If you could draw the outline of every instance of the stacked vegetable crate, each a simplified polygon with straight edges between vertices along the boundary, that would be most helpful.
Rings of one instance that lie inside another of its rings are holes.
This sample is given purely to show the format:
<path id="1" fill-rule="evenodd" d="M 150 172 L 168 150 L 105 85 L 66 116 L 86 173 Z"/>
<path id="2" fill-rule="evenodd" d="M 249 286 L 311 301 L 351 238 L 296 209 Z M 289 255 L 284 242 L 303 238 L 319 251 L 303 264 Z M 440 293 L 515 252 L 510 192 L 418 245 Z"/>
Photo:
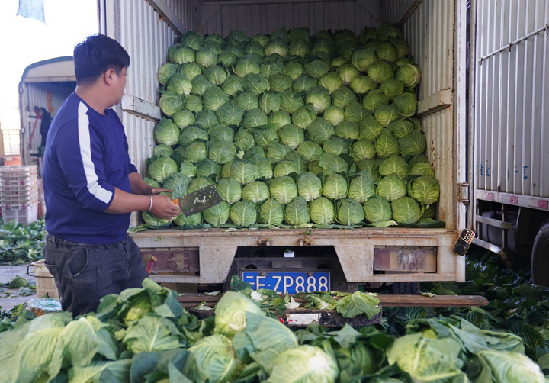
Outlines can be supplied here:
<path id="1" fill-rule="evenodd" d="M 37 166 L 10 166 L 0 167 L 0 198 L 2 213 L 2 218 L 5 223 L 14 220 L 21 224 L 29 224 L 37 220 L 37 216 L 39 195 L 39 184 L 37 176 Z"/>

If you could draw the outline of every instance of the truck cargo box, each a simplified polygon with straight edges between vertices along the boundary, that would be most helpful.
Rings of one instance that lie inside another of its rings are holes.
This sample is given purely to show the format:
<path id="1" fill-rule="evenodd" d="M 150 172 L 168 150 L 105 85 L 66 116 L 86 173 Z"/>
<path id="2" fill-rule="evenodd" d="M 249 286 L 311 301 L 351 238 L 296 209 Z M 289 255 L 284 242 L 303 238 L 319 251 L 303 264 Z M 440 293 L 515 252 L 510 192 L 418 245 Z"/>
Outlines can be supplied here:
<path id="1" fill-rule="evenodd" d="M 226 36 L 233 30 L 241 30 L 249 36 L 259 33 L 269 34 L 280 28 L 308 27 L 312 35 L 320 30 L 350 29 L 358 35 L 365 26 L 376 27 L 383 23 L 399 24 L 410 47 L 412 56 L 423 73 L 418 92 L 418 114 L 427 139 L 427 155 L 440 183 L 437 219 L 444 221 L 444 228 L 366 227 L 348 230 L 323 229 L 231 230 L 222 229 L 141 231 L 133 234 L 147 261 L 156 259 L 157 271 L 152 264 L 153 276 L 158 281 L 197 284 L 226 283 L 231 274 L 239 274 L 246 265 L 236 266 L 238 258 L 257 259 L 263 253 L 271 262 L 248 267 L 285 267 L 276 260 L 284 259 L 284 249 L 295 249 L 296 257 L 288 262 L 296 269 L 310 269 L 304 259 L 300 259 L 300 250 L 315 258 L 310 249 L 318 248 L 319 255 L 338 260 L 331 274 L 342 273 L 344 281 L 355 285 L 378 282 L 459 281 L 465 280 L 465 258 L 453 252 L 453 246 L 460 233 L 466 226 L 466 212 L 468 204 L 466 119 L 467 115 L 466 95 L 467 67 L 466 62 L 467 2 L 463 0 L 314 1 L 306 0 L 280 1 L 243 0 L 223 1 L 176 0 L 168 1 L 140 0 L 108 0 L 100 2 L 100 28 L 102 32 L 118 40 L 129 52 L 131 60 L 125 94 L 118 109 L 128 137 L 130 157 L 143 175 L 146 160 L 152 156 L 154 146 L 153 131 L 162 114 L 158 107 L 159 89 L 157 70 L 167 59 L 168 48 L 186 31 Z M 323 267 L 326 261 L 313 267 Z"/>

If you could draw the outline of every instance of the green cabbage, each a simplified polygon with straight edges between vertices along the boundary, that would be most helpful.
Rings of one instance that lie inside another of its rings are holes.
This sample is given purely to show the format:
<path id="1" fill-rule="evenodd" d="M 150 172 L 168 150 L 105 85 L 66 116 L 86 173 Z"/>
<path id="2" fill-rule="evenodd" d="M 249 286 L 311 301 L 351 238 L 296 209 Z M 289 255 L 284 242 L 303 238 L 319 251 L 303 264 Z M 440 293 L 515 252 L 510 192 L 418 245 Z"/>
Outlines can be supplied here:
<path id="1" fill-rule="evenodd" d="M 229 100 L 229 96 L 218 87 L 213 85 L 212 87 L 208 88 L 204 94 L 203 99 L 203 104 L 205 108 L 211 111 L 216 111 Z"/>
<path id="2" fill-rule="evenodd" d="M 408 192 L 410 196 L 424 205 L 428 205 L 432 204 L 437 201 L 438 201 L 439 197 L 440 189 L 438 180 L 431 176 L 424 175 L 413 179 L 410 183 Z"/>
<path id="3" fill-rule="evenodd" d="M 242 190 L 242 201 L 250 201 L 254 203 L 260 203 L 264 201 L 269 198 L 269 189 L 267 185 L 263 182 L 259 181 L 255 181 L 245 185 Z"/>
<path id="4" fill-rule="evenodd" d="M 279 138 L 282 143 L 295 150 L 304 140 L 304 132 L 302 128 L 291 124 L 287 124 L 279 129 L 277 131 Z"/>
<path id="5" fill-rule="evenodd" d="M 203 211 L 203 216 L 205 221 L 209 224 L 213 226 L 220 227 L 218 226 L 223 225 L 228 221 L 230 210 L 230 205 L 225 201 L 221 201 L 221 202 Z"/>
<path id="6" fill-rule="evenodd" d="M 327 225 L 333 223 L 335 220 L 335 210 L 333 202 L 324 197 L 320 197 L 310 202 L 309 206 L 311 221 L 316 224 L 323 225 Z"/>
<path id="7" fill-rule="evenodd" d="M 337 203 L 337 216 L 336 221 L 341 224 L 346 226 L 357 225 L 361 223 L 364 219 L 364 213 L 363 206 L 358 202 L 354 199 L 340 199 Z"/>
<path id="8" fill-rule="evenodd" d="M 415 95 L 409 92 L 405 92 L 400 95 L 396 96 L 393 100 L 393 104 L 395 109 L 401 116 L 405 117 L 409 117 L 413 116 L 416 112 L 417 108 L 417 99 Z"/>
<path id="9" fill-rule="evenodd" d="M 308 161 L 318 161 L 323 153 L 322 147 L 318 144 L 312 141 L 304 141 L 297 147 L 297 152 L 301 155 Z"/>
<path id="10" fill-rule="evenodd" d="M 232 204 L 240 200 L 242 196 L 242 187 L 239 182 L 232 178 L 223 178 L 217 182 L 216 186 L 219 193 L 222 199 L 230 204 Z"/>
<path id="11" fill-rule="evenodd" d="M 417 201 L 409 197 L 405 196 L 396 200 L 392 201 L 391 205 L 393 213 L 393 219 L 399 224 L 414 224 L 421 218 L 422 212 L 419 205 Z"/>
<path id="12" fill-rule="evenodd" d="M 272 198 L 268 198 L 261 206 L 260 205 L 258 222 L 263 224 L 274 225 L 279 225 L 283 222 L 284 216 L 284 212 L 283 205 L 279 202 Z"/>
<path id="13" fill-rule="evenodd" d="M 333 105 L 343 109 L 352 101 L 356 101 L 357 97 L 355 93 L 349 88 L 345 86 L 342 86 L 332 93 L 332 101 Z"/>
<path id="14" fill-rule="evenodd" d="M 279 111 L 281 106 L 281 98 L 279 93 L 271 92 L 265 92 L 260 96 L 259 103 L 259 107 L 264 113 L 268 114 L 274 111 Z"/>
<path id="15" fill-rule="evenodd" d="M 236 147 L 232 142 L 223 140 L 218 140 L 214 141 L 210 141 L 209 146 L 208 154 L 208 158 L 219 164 L 224 164 L 231 161 L 235 158 L 236 152 Z"/>
<path id="16" fill-rule="evenodd" d="M 178 171 L 178 165 L 174 160 L 169 157 L 158 157 L 150 162 L 148 166 L 148 173 L 150 177 L 160 183 L 164 181 L 170 174 Z"/>
<path id="17" fill-rule="evenodd" d="M 291 201 L 291 202 L 287 204 L 284 213 L 284 220 L 287 224 L 295 226 L 307 225 L 310 221 L 310 213 L 305 198 L 301 196 L 298 196 Z"/>
<path id="18" fill-rule="evenodd" d="M 327 121 L 322 117 L 316 117 L 310 124 L 306 126 L 306 130 L 308 138 L 314 142 L 320 144 L 322 143 L 334 134 L 335 130 L 333 126 Z"/>
<path id="19" fill-rule="evenodd" d="M 270 90 L 270 84 L 266 78 L 260 74 L 252 73 L 248 73 L 242 80 L 242 85 L 244 90 L 253 93 L 258 96 L 266 91 Z"/>
<path id="20" fill-rule="evenodd" d="M 171 146 L 169 146 L 165 144 L 159 144 L 153 148 L 153 156 L 157 157 L 166 156 L 171 156 L 174 152 L 174 151 Z"/>
<path id="21" fill-rule="evenodd" d="M 348 153 L 349 147 L 349 143 L 347 139 L 340 137 L 336 136 L 332 136 L 325 141 L 322 146 L 324 152 L 332 154 L 339 155 Z M 337 127 L 336 130 L 337 132 Z"/>
<path id="22" fill-rule="evenodd" d="M 348 190 L 348 186 L 347 182 L 345 178 L 339 174 L 328 174 L 325 179 L 322 191 L 322 196 L 335 200 L 347 197 Z"/>
<path id="23" fill-rule="evenodd" d="M 167 116 L 171 116 L 184 107 L 184 99 L 182 95 L 176 93 L 170 92 L 165 92 L 160 98 L 159 102 L 159 106 L 162 112 Z"/>
<path id="24" fill-rule="evenodd" d="M 251 201 L 245 201 L 241 200 L 234 203 L 231 207 L 229 216 L 232 222 L 238 227 L 248 227 L 256 223 L 257 219 L 257 212 L 255 203 Z"/>
<path id="25" fill-rule="evenodd" d="M 317 86 L 310 90 L 306 92 L 305 102 L 312 105 L 314 111 L 318 114 L 322 114 L 325 109 L 331 105 L 331 98 L 329 93 L 323 86 Z"/>
<path id="26" fill-rule="evenodd" d="M 257 170 L 258 172 L 257 166 L 251 163 L 243 161 L 239 161 L 235 160 L 231 165 L 230 170 L 230 177 L 236 180 L 242 185 L 255 181 L 257 178 Z"/>
<path id="27" fill-rule="evenodd" d="M 339 125 L 335 127 L 335 135 L 339 137 L 351 140 L 357 140 L 359 137 L 359 126 L 357 122 L 349 121 L 342 121 Z"/>
<path id="28" fill-rule="evenodd" d="M 348 169 L 347 162 L 343 158 L 338 155 L 330 153 L 322 153 L 319 159 L 319 165 L 323 170 L 325 174 L 340 173 L 347 173 Z"/>
<path id="29" fill-rule="evenodd" d="M 194 63 L 187 63 L 182 65 L 181 66 L 181 73 L 185 75 L 188 79 L 192 81 L 195 77 L 201 74 L 202 74 L 202 70 L 200 66 L 198 64 Z"/>
<path id="30" fill-rule="evenodd" d="M 322 183 L 320 179 L 314 174 L 309 172 L 305 172 L 300 175 L 297 182 L 298 195 L 304 198 L 308 202 L 313 200 L 321 196 L 322 190 Z"/>
<path id="31" fill-rule="evenodd" d="M 334 105 L 330 105 L 324 109 L 323 117 L 334 126 L 336 126 L 339 124 L 344 121 L 344 109 L 340 107 Z"/>
<path id="32" fill-rule="evenodd" d="M 371 197 L 375 195 L 375 179 L 370 170 L 362 170 L 352 179 L 351 179 L 348 192 L 348 198 L 353 199 L 360 203 L 364 203 Z"/>
<path id="33" fill-rule="evenodd" d="M 400 66 L 396 73 L 396 79 L 402 82 L 409 88 L 413 88 L 418 85 L 421 79 L 421 73 L 418 67 L 412 64 L 405 64 Z"/>
<path id="34" fill-rule="evenodd" d="M 409 167 L 407 162 L 401 157 L 396 155 L 391 156 L 382 160 L 379 165 L 379 174 L 382 176 L 393 174 L 402 179 L 405 179 L 408 175 Z"/>
<path id="35" fill-rule="evenodd" d="M 195 121 L 195 114 L 190 111 L 185 109 L 183 110 L 177 111 L 172 117 L 173 122 L 181 129 L 182 129 L 194 123 Z"/>
<path id="36" fill-rule="evenodd" d="M 196 371 L 196 376 L 194 381 L 225 382 L 231 381 L 238 376 L 243 367 L 242 363 L 236 354 L 230 339 L 222 334 L 213 334 L 200 339 L 188 349 L 192 362 L 186 362 L 195 367 L 192 371 Z"/>
<path id="37" fill-rule="evenodd" d="M 392 174 L 382 178 L 378 183 L 377 188 L 377 194 L 385 199 L 390 202 L 394 201 L 406 195 L 406 185 L 404 181 L 394 174 Z"/>
<path id="38" fill-rule="evenodd" d="M 233 338 L 235 334 L 245 329 L 246 327 L 246 313 L 249 312 L 264 316 L 265 314 L 261 308 L 250 299 L 241 293 L 233 291 L 227 291 L 222 296 L 215 308 L 215 325 L 214 329 L 215 333 L 222 334 L 230 338 Z"/>
<path id="39" fill-rule="evenodd" d="M 207 158 L 207 148 L 205 142 L 197 142 L 193 142 L 185 148 L 184 158 L 194 164 L 195 164 Z"/>
<path id="40" fill-rule="evenodd" d="M 249 111 L 254 109 L 258 109 L 259 103 L 258 96 L 251 92 L 241 92 L 236 96 L 235 101 L 236 105 L 241 108 L 245 111 Z"/>
<path id="41" fill-rule="evenodd" d="M 291 202 L 297 195 L 297 187 L 295 181 L 291 177 L 287 176 L 282 176 L 284 177 L 274 178 L 269 184 L 270 196 L 282 204 L 287 204 Z"/>
<path id="42" fill-rule="evenodd" d="M 215 85 L 208 81 L 206 77 L 205 76 L 200 74 L 195 77 L 191 80 L 192 86 L 191 94 L 199 96 L 203 96 L 208 89 L 215 86 Z"/>
<path id="43" fill-rule="evenodd" d="M 231 96 L 236 96 L 239 92 L 243 91 L 242 81 L 241 81 L 240 77 L 237 76 L 233 74 L 231 74 L 221 85 L 221 89 L 227 94 Z"/>
<path id="44" fill-rule="evenodd" d="M 232 101 L 228 101 L 217 109 L 216 114 L 220 122 L 224 124 L 230 125 L 234 125 L 238 126 L 241 123 L 244 112 L 244 110 L 238 106 Z"/>
<path id="45" fill-rule="evenodd" d="M 155 140 L 158 144 L 164 144 L 171 147 L 177 144 L 179 139 L 180 131 L 179 127 L 170 119 L 163 118 L 159 122 L 154 129 L 153 136 Z"/>
<path id="46" fill-rule="evenodd" d="M 390 221 L 392 217 L 392 212 L 390 203 L 384 198 L 380 196 L 376 195 L 364 202 L 364 207 L 365 219 L 371 223 L 384 222 Z"/>
<path id="47" fill-rule="evenodd" d="M 181 73 L 176 73 L 169 81 L 167 86 L 167 90 L 172 93 L 180 95 L 189 95 L 192 89 L 192 84 L 191 80 Z"/>
<path id="48" fill-rule="evenodd" d="M 338 89 L 342 85 L 342 81 L 338 74 L 335 72 L 329 72 L 322 76 L 319 80 L 319 84 L 327 90 L 331 94 Z"/>
<path id="49" fill-rule="evenodd" d="M 367 71 L 368 76 L 374 81 L 379 84 L 380 84 L 392 78 L 393 78 L 393 71 L 391 66 L 387 61 L 378 60 L 368 66 Z"/>

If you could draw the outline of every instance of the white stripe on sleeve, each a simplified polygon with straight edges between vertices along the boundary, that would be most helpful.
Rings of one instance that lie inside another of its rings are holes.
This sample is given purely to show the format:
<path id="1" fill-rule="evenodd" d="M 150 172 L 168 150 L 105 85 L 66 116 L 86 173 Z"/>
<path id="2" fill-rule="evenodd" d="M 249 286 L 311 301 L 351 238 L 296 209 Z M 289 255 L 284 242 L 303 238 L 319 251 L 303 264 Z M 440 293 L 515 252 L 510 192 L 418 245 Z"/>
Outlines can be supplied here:
<path id="1" fill-rule="evenodd" d="M 108 204 L 112 196 L 112 192 L 101 187 L 98 182 L 98 177 L 95 170 L 95 166 L 91 158 L 91 149 L 88 117 L 86 113 L 88 109 L 86 105 L 82 102 L 80 102 L 78 110 L 78 120 L 79 142 L 80 152 L 84 168 L 88 191 L 99 200 Z"/>

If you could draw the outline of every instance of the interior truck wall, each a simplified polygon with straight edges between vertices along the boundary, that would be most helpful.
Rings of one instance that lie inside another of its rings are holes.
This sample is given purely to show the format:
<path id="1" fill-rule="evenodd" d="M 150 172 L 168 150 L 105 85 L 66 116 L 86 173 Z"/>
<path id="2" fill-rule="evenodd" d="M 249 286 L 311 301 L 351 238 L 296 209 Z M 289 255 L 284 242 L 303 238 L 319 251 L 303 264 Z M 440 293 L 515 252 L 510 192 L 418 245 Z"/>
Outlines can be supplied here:
<path id="1" fill-rule="evenodd" d="M 447 229 L 456 230 L 465 226 L 465 205 L 458 201 L 458 184 L 466 181 L 465 162 L 465 49 L 466 9 L 464 0 L 434 0 L 414 1 L 410 0 L 368 1 L 264 1 L 254 0 L 218 1 L 100 0 L 101 32 L 116 38 L 128 51 L 132 60 L 128 73 L 128 80 L 120 111 L 129 141 L 130 155 L 140 172 L 144 173 L 146 159 L 150 157 L 154 146 L 153 129 L 161 115 L 158 106 L 158 91 L 157 68 L 166 61 L 168 48 L 175 42 L 179 34 L 188 30 L 194 30 L 205 34 L 218 33 L 224 36 L 237 27 L 250 35 L 257 33 L 269 33 L 281 27 L 307 26 L 313 32 L 323 29 L 347 28 L 359 33 L 364 26 L 376 26 L 383 22 L 400 23 L 414 56 L 423 73 L 419 89 L 419 110 L 428 145 L 427 153 L 441 186 L 438 217 L 445 221 Z"/>

